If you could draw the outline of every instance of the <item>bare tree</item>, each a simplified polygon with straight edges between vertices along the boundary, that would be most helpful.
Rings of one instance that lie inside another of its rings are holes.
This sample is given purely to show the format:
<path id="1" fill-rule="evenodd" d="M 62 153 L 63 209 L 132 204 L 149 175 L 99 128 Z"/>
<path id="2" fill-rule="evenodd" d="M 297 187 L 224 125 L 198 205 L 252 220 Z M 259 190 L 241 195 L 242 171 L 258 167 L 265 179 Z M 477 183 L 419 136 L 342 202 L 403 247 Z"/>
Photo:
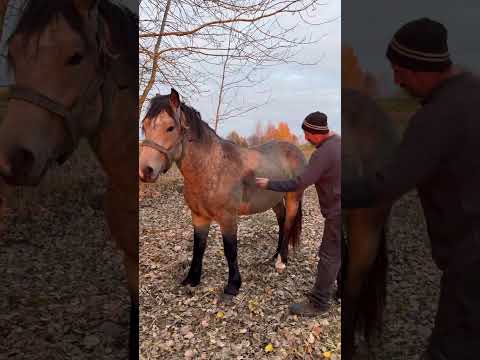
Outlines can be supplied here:
<path id="1" fill-rule="evenodd" d="M 322 4 L 317 0 L 207 0 L 203 1 L 197 0 L 143 0 L 140 4 L 140 93 L 140 112 L 145 102 L 158 84 L 181 88 L 183 96 L 188 97 L 206 92 L 206 84 L 210 84 L 213 79 L 219 79 L 219 68 L 223 81 L 218 88 L 217 125 L 221 118 L 230 118 L 249 110 L 249 106 L 237 108 L 226 103 L 226 93 L 238 88 L 260 81 L 256 76 L 261 68 L 278 64 L 294 62 L 301 45 L 312 44 L 319 40 L 305 37 L 295 37 L 293 30 L 300 22 L 318 26 L 310 20 Z M 240 77 L 239 68 L 245 69 Z M 236 72 L 236 77 L 229 76 Z"/>

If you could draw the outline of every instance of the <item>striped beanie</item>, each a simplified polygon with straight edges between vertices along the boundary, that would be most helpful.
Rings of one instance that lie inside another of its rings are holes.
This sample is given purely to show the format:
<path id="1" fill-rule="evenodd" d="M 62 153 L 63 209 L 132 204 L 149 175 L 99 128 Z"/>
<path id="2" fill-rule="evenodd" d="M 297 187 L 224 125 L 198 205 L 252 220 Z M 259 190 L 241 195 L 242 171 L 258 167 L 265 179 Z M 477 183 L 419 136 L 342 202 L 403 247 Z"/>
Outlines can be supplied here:
<path id="1" fill-rule="evenodd" d="M 323 113 L 317 111 L 308 115 L 303 122 L 302 129 L 307 132 L 314 134 L 327 134 L 329 131 L 327 120 L 327 116 Z"/>
<path id="2" fill-rule="evenodd" d="M 387 58 L 394 64 L 414 71 L 433 72 L 442 71 L 448 68 L 451 64 L 447 41 L 447 30 L 442 24 L 427 18 L 423 18 L 409 22 L 402 26 L 395 34 L 388 47 L 386 54 Z"/>

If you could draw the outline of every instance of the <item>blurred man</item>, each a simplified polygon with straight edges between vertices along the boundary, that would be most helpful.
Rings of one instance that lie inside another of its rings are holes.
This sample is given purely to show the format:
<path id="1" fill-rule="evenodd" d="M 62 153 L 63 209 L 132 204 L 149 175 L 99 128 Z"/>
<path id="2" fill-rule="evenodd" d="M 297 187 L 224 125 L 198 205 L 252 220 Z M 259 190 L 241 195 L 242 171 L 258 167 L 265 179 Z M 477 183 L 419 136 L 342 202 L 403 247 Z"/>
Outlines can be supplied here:
<path id="1" fill-rule="evenodd" d="M 422 107 L 411 119 L 395 157 L 392 161 L 373 178 L 342 185 L 342 207 L 347 208 L 369 207 L 382 200 L 394 200 L 416 187 L 421 201 L 431 242 L 433 260 L 443 272 L 438 310 L 428 348 L 421 359 L 445 360 L 456 359 L 468 360 L 478 359 L 478 350 L 480 343 L 480 159 L 478 155 L 480 143 L 480 80 L 469 73 L 453 69 L 447 44 L 447 31 L 443 25 L 424 17 L 406 24 L 395 34 L 388 47 L 386 56 L 391 63 L 396 84 L 421 101 Z"/>

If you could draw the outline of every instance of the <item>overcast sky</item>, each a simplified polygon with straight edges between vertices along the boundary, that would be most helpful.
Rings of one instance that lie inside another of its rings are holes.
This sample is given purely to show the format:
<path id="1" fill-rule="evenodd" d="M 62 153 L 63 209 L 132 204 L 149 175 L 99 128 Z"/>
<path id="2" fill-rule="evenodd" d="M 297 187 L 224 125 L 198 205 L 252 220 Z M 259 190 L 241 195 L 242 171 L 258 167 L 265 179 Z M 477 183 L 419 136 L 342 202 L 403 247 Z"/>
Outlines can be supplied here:
<path id="1" fill-rule="evenodd" d="M 385 57 L 386 46 L 395 32 L 405 23 L 423 17 L 428 17 L 444 24 L 448 32 L 448 42 L 452 61 L 475 71 L 480 70 L 479 38 L 480 0 L 440 1 L 428 1 L 410 0 L 394 1 L 372 0 L 367 1 L 349 0 L 342 0 L 342 41 L 352 45 L 362 68 L 383 76 L 386 90 L 394 89 L 391 79 L 391 73 L 389 65 Z"/>
<path id="2" fill-rule="evenodd" d="M 269 122 L 275 124 L 281 121 L 287 122 L 291 130 L 303 140 L 303 133 L 300 126 L 305 116 L 314 111 L 320 111 L 327 114 L 330 127 L 336 132 L 340 133 L 340 37 L 341 15 L 340 0 L 326 0 L 325 4 L 317 7 L 315 22 L 337 19 L 329 23 L 319 26 L 311 26 L 304 24 L 295 28 L 293 35 L 307 35 L 321 40 L 317 44 L 304 46 L 296 59 L 299 62 L 311 62 L 316 59 L 321 59 L 318 65 L 310 66 L 288 64 L 276 66 L 262 72 L 261 76 L 267 79 L 256 88 L 252 88 L 245 91 L 237 101 L 242 102 L 244 98 L 247 103 L 258 103 L 269 96 L 257 94 L 265 90 L 270 96 L 269 103 L 239 119 L 228 120 L 224 122 L 218 132 L 220 136 L 226 136 L 230 131 L 234 130 L 246 137 L 254 132 L 257 122 L 261 122 L 264 126 Z M 190 104 L 201 112 L 203 120 L 212 120 L 214 113 L 217 90 L 212 87 L 210 95 L 192 98 Z M 161 93 L 169 93 L 169 87 L 161 88 Z"/>

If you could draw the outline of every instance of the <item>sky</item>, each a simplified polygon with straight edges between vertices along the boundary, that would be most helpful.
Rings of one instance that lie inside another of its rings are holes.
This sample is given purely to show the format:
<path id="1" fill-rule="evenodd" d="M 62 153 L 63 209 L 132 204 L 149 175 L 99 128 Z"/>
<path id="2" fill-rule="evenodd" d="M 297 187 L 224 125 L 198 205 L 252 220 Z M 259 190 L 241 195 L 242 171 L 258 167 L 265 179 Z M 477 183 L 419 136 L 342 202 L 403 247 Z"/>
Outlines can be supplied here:
<path id="1" fill-rule="evenodd" d="M 350 0 L 342 0 L 342 42 L 352 45 L 362 68 L 379 75 L 383 81 L 384 92 L 388 93 L 396 89 L 391 80 L 391 73 L 389 64 L 385 56 L 386 46 L 395 32 L 405 23 L 423 17 L 427 17 L 444 24 L 448 32 L 448 43 L 451 56 L 453 62 L 468 68 L 473 71 L 479 71 L 480 59 L 478 33 L 478 20 L 480 16 L 480 4 L 479 0 L 439 1 L 427 1 L 409 0 L 395 1 L 373 0 L 366 1 Z"/>
<path id="2" fill-rule="evenodd" d="M 329 23 L 318 26 L 311 26 L 305 23 L 295 28 L 293 36 L 310 35 L 314 38 L 322 40 L 313 45 L 305 45 L 294 60 L 305 63 L 321 60 L 317 65 L 307 65 L 285 64 L 275 66 L 261 73 L 261 77 L 266 79 L 256 88 L 251 88 L 243 92 L 237 101 L 249 104 L 262 102 L 270 96 L 270 101 L 261 107 L 252 111 L 240 118 L 227 120 L 223 122 L 218 131 L 219 135 L 224 137 L 229 133 L 234 130 L 243 136 L 248 136 L 254 133 L 256 125 L 259 121 L 265 128 L 268 122 L 275 124 L 281 121 L 286 122 L 292 131 L 303 141 L 303 133 L 301 129 L 301 123 L 308 114 L 315 111 L 320 111 L 327 114 L 330 128 L 340 134 L 340 39 L 341 13 L 340 0 L 328 0 L 322 5 L 317 7 L 315 22 L 337 19 Z M 216 90 L 212 87 L 211 93 L 204 96 L 192 98 L 189 104 L 200 112 L 204 120 L 212 120 L 215 112 Z M 160 87 L 161 94 L 169 93 L 170 87 Z M 258 95 L 261 91 L 266 91 L 268 95 Z"/>

